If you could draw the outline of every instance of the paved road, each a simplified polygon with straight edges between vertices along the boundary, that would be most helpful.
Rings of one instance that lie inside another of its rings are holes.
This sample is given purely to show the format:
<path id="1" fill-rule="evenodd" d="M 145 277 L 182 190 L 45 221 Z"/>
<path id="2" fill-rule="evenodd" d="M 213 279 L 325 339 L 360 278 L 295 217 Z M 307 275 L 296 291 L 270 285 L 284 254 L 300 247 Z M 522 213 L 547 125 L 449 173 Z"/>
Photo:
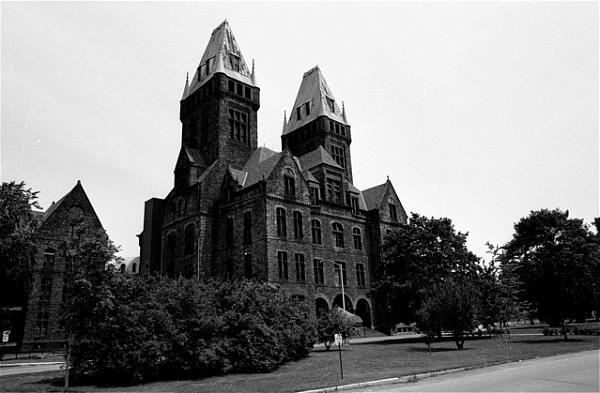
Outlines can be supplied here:
<path id="1" fill-rule="evenodd" d="M 60 370 L 63 364 L 52 364 L 50 365 L 36 365 L 26 366 L 4 367 L 0 367 L 0 377 L 17 374 L 22 374 L 43 372 L 48 371 L 55 371 Z"/>
<path id="2" fill-rule="evenodd" d="M 599 376 L 600 372 L 600 351 L 594 350 L 511 363 L 425 379 L 415 383 L 398 384 L 369 388 L 362 390 L 353 390 L 353 392 L 405 392 L 409 391 L 430 392 L 575 392 L 600 392 Z"/>

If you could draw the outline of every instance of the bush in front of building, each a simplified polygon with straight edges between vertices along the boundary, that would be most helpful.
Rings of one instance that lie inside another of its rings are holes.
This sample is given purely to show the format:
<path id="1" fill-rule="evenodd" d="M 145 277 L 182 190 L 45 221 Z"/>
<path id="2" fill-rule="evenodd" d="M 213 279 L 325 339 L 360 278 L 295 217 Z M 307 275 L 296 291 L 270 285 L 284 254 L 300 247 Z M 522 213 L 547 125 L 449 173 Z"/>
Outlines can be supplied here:
<path id="1" fill-rule="evenodd" d="M 329 350 L 334 341 L 334 334 L 341 334 L 344 339 L 348 338 L 354 334 L 356 330 L 357 322 L 347 315 L 338 307 L 334 307 L 332 310 L 326 313 L 324 312 L 319 315 L 316 328 L 317 330 L 317 341 L 324 344 L 326 350 Z"/>
<path id="2" fill-rule="evenodd" d="M 201 281 L 186 279 L 173 280 L 162 277 L 137 277 L 107 272 L 104 281 L 98 284 L 80 283 L 76 290 L 78 301 L 74 303 L 86 320 L 74 333 L 72 349 L 72 374 L 75 378 L 90 377 L 96 381 L 115 383 L 133 383 L 161 379 L 200 377 L 236 372 L 266 372 L 274 369 L 284 362 L 295 360 L 307 355 L 314 342 L 315 332 L 311 315 L 307 306 L 288 297 L 276 285 L 251 281 Z"/>

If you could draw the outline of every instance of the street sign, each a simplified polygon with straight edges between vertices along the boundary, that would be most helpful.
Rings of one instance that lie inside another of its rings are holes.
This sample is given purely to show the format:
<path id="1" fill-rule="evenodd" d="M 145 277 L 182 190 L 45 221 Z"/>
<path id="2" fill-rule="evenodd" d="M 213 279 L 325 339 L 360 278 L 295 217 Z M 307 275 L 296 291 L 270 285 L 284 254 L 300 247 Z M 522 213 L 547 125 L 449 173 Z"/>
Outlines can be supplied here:
<path id="1" fill-rule="evenodd" d="M 343 342 L 342 335 L 338 333 L 337 333 L 335 334 L 334 335 L 334 345 L 339 346 L 339 345 L 343 345 Z"/>
<path id="2" fill-rule="evenodd" d="M 4 330 L 2 336 L 2 342 L 5 343 L 9 341 L 10 330 Z"/>

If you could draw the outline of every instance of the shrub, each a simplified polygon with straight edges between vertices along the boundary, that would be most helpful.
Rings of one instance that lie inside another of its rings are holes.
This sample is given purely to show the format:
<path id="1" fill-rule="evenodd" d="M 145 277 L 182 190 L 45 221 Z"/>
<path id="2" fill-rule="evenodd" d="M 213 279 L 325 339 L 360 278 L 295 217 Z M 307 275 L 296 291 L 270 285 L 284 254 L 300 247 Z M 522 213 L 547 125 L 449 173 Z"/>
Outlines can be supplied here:
<path id="1" fill-rule="evenodd" d="M 329 350 L 334 340 L 334 336 L 336 333 L 340 333 L 344 339 L 355 333 L 356 322 L 352 318 L 347 316 L 340 308 L 335 307 L 327 313 L 322 313 L 317 320 L 317 341 L 325 345 L 326 350 Z"/>

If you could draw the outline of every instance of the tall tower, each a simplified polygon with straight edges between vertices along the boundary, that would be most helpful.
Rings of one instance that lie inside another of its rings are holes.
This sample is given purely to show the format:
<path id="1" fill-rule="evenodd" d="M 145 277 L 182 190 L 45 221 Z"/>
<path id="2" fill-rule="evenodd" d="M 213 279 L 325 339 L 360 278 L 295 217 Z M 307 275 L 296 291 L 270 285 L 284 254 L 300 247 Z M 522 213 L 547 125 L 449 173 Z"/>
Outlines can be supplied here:
<path id="1" fill-rule="evenodd" d="M 351 138 L 351 130 L 346 118 L 345 108 L 340 108 L 320 69 L 316 66 L 304 74 L 289 120 L 284 122 L 282 137 L 282 149 L 288 148 L 296 156 L 301 156 L 319 147 L 323 146 L 343 169 L 345 179 L 352 182 L 352 171 L 350 150 Z"/>
<path id="2" fill-rule="evenodd" d="M 200 155 L 205 166 L 210 166 L 216 159 L 223 159 L 234 168 L 241 168 L 257 145 L 257 114 L 260 104 L 260 90 L 255 84 L 254 66 L 249 70 L 226 19 L 213 32 L 194 76 L 191 81 L 186 80 L 184 91 L 180 106 L 180 119 L 182 123 L 182 149 L 186 149 L 189 155 Z M 185 167 L 176 168 L 176 188 L 178 172 L 185 171 Z"/>

